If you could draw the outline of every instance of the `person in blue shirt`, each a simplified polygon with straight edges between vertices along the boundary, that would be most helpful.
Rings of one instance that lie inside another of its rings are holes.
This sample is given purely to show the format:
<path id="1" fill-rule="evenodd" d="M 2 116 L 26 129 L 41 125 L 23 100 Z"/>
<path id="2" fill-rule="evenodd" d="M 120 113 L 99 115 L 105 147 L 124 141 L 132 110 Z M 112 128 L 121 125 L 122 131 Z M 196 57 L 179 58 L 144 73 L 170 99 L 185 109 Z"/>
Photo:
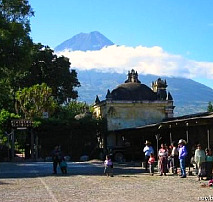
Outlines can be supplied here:
<path id="1" fill-rule="evenodd" d="M 179 158 L 180 164 L 181 174 L 181 178 L 186 178 L 186 167 L 185 163 L 187 155 L 188 154 L 186 148 L 185 143 L 186 145 L 186 141 L 182 139 L 180 139 L 178 143 L 179 147 Z"/>
<path id="2" fill-rule="evenodd" d="M 152 146 L 151 147 L 151 142 L 150 142 L 147 140 L 146 139 L 145 145 L 146 145 L 143 150 L 143 151 L 145 154 L 145 160 L 144 158 L 145 162 L 145 168 L 147 172 L 148 170 L 148 165 L 149 167 L 148 162 L 148 161 L 150 157 L 151 153 L 154 154 L 154 150 Z"/>

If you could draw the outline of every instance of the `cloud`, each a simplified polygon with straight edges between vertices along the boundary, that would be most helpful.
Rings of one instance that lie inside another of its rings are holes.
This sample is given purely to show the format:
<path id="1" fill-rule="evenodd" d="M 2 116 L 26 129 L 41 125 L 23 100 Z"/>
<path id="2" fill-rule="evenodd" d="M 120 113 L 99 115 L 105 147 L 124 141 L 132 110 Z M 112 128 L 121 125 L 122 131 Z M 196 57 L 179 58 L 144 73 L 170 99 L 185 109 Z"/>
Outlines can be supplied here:
<path id="1" fill-rule="evenodd" d="M 121 73 L 122 72 L 126 72 L 134 68 L 138 73 L 143 74 L 151 74 L 161 76 L 172 76 L 179 77 L 192 78 L 190 79 L 201 77 L 209 78 L 209 79 L 213 78 L 213 63 L 207 62 L 202 62 L 190 60 L 183 57 L 179 55 L 170 54 L 165 51 L 160 47 L 156 46 L 152 47 L 147 47 L 139 46 L 136 47 L 118 46 L 115 45 L 106 47 L 98 51 L 64 51 L 57 54 L 62 55 L 69 58 L 72 64 L 71 67 L 81 70 L 98 69 L 102 71 L 108 71 Z"/>
<path id="2" fill-rule="evenodd" d="M 209 23 L 208 26 L 213 27 L 213 23 Z"/>

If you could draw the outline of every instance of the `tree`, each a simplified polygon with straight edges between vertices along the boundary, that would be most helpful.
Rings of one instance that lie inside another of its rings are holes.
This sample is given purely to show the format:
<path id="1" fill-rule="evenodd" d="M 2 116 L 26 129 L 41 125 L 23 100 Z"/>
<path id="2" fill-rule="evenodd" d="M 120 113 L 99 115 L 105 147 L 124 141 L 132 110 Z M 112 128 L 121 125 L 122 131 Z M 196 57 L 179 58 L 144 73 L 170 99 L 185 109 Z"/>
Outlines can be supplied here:
<path id="1" fill-rule="evenodd" d="M 44 82 L 40 85 L 38 84 L 28 88 L 25 88 L 16 92 L 17 110 L 19 113 L 20 111 L 24 114 L 25 118 L 29 118 L 42 117 L 43 112 L 48 112 L 49 114 L 53 113 L 57 105 L 52 96 L 52 89 L 48 87 Z"/>
<path id="2" fill-rule="evenodd" d="M 13 102 L 13 98 L 10 92 L 11 92 L 11 91 L 10 87 L 8 83 L 0 79 L 0 109 L 7 109 L 9 111 L 13 111 L 14 107 Z"/>
<path id="3" fill-rule="evenodd" d="M 213 112 L 213 106 L 211 102 L 209 102 L 208 105 L 207 111 L 209 112 Z"/>
<path id="4" fill-rule="evenodd" d="M 59 104 L 66 103 L 70 99 L 76 99 L 78 96 L 78 92 L 73 88 L 81 86 L 77 78 L 77 74 L 75 70 L 70 70 L 70 63 L 68 58 L 62 56 L 60 57 L 54 54 L 53 50 L 51 50 L 48 46 L 44 46 L 41 44 L 34 44 L 33 51 L 33 59 L 31 67 L 23 85 L 27 86 L 38 84 L 45 83 L 52 88 L 52 94 Z"/>
<path id="5" fill-rule="evenodd" d="M 29 20 L 34 14 L 27 0 L 0 0 L 0 73 L 0 88 L 2 88 L 1 83 L 7 84 L 7 88 L 1 92 L 5 92 L 5 96 L 0 96 L 0 106 L 3 106 L 6 100 L 14 106 L 15 96 L 15 92 L 20 88 L 29 87 L 33 85 L 45 83 L 52 89 L 52 94 L 59 104 L 63 104 L 72 99 L 77 99 L 78 94 L 75 88 L 81 86 L 77 78 L 77 74 L 75 70 L 70 70 L 70 64 L 69 59 L 62 56 L 58 57 L 48 46 L 44 46 L 40 44 L 33 44 L 33 43 L 29 35 L 30 31 L 30 27 Z"/>
<path id="6" fill-rule="evenodd" d="M 0 37 L 1 46 L 0 49 L 0 67 L 2 71 L 2 76 L 7 76 L 11 81 L 13 77 L 13 82 L 15 82 L 14 76 L 19 77 L 24 73 L 27 68 L 29 68 L 29 64 L 31 63 L 30 58 L 31 49 L 32 45 L 32 41 L 29 35 L 30 31 L 29 18 L 33 15 L 33 11 L 26 0 L 0 0 Z"/>
<path id="7" fill-rule="evenodd" d="M 91 112 L 91 106 L 90 106 L 85 103 L 76 101 L 72 101 L 70 102 L 66 105 L 60 107 L 57 114 L 57 118 L 63 120 L 71 120 L 75 118 L 77 114 L 81 116 L 87 114 L 93 114 L 89 112 Z"/>
<path id="8" fill-rule="evenodd" d="M 12 94 L 14 97 L 15 91 L 20 87 L 20 82 L 24 77 L 31 63 L 31 55 L 32 41 L 29 35 L 30 29 L 29 18 L 34 14 L 27 0 L 0 0 L 0 61 L 0 79 L 2 83 L 6 83 L 10 89 L 10 94 L 5 94 L 9 96 Z"/>

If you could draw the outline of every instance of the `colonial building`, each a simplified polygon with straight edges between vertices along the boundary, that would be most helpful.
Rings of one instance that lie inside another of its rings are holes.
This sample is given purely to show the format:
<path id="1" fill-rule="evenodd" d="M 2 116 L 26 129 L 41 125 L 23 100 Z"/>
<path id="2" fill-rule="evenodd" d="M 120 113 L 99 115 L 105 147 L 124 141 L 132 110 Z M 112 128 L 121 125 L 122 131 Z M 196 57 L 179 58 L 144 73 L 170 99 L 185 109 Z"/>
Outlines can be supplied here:
<path id="1" fill-rule="evenodd" d="M 101 101 L 97 95 L 94 106 L 94 115 L 98 118 L 105 118 L 107 123 L 107 128 L 108 134 L 104 137 L 100 138 L 100 142 L 101 147 L 108 148 L 113 148 L 114 152 L 119 155 L 121 152 L 116 152 L 118 148 L 123 148 L 130 145 L 130 142 L 126 138 L 120 131 L 128 129 L 132 129 L 158 123 L 168 118 L 172 118 L 174 108 L 173 103 L 173 99 L 170 93 L 166 91 L 167 85 L 166 80 L 159 79 L 152 83 L 152 88 L 150 88 L 144 84 L 141 83 L 138 77 L 138 73 L 132 69 L 128 74 L 127 79 L 124 83 L 118 86 L 114 89 L 112 91 L 108 90 L 106 95 L 106 99 Z M 139 152 L 141 155 L 142 151 Z"/>
<path id="2" fill-rule="evenodd" d="M 173 103 L 173 99 L 170 93 L 166 91 L 167 85 L 166 80 L 158 79 L 152 83 L 152 87 L 150 88 L 139 81 L 137 72 L 131 70 L 128 74 L 127 80 L 112 91 L 108 90 L 106 95 L 106 99 L 101 101 L 96 97 L 94 108 L 94 113 L 96 117 L 106 118 L 107 122 L 107 126 L 108 132 L 104 139 L 102 136 L 102 143 L 107 149 L 111 148 L 115 160 L 120 161 L 127 159 L 131 160 L 136 159 L 143 158 L 143 149 L 145 140 L 151 141 L 155 151 L 157 153 L 160 144 L 163 143 L 169 145 L 173 141 L 178 142 L 179 139 L 185 139 L 187 142 L 187 147 L 189 151 L 188 158 L 189 160 L 192 155 L 196 144 L 200 143 L 203 148 L 213 148 L 213 112 L 209 113 L 207 112 L 188 115 L 180 117 L 173 117 L 173 112 L 174 108 Z"/>
<path id="3" fill-rule="evenodd" d="M 106 118 L 107 122 L 107 127 L 108 131 L 113 131 L 122 129 L 139 127 L 159 122 L 167 118 L 173 117 L 173 99 L 170 93 L 166 91 L 167 85 L 166 80 L 161 80 L 160 78 L 156 81 L 152 83 L 152 89 L 147 86 L 139 81 L 137 71 L 131 70 L 128 74 L 127 79 L 124 83 L 118 86 L 114 89 L 112 91 L 108 90 L 106 95 L 106 99 L 101 101 L 97 95 L 94 107 L 94 115 L 97 117 Z"/>

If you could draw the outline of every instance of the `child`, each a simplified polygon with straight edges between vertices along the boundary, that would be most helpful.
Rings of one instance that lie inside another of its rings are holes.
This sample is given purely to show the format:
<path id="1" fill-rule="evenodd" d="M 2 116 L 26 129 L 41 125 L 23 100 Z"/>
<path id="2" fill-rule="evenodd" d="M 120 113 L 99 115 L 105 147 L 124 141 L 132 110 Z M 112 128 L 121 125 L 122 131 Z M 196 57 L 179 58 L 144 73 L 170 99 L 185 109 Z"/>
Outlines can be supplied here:
<path id="1" fill-rule="evenodd" d="M 67 164 L 64 157 L 63 157 L 61 162 L 60 163 L 61 172 L 64 174 L 67 174 Z"/>
<path id="2" fill-rule="evenodd" d="M 106 160 L 104 162 L 105 167 L 104 171 L 104 175 L 105 173 L 108 177 L 109 176 L 113 177 L 113 164 L 109 155 L 106 155 Z"/>
<path id="3" fill-rule="evenodd" d="M 154 166 L 155 158 L 153 152 L 152 154 L 151 152 L 150 157 L 148 161 L 150 170 L 150 173 L 153 177 L 154 173 Z"/>

